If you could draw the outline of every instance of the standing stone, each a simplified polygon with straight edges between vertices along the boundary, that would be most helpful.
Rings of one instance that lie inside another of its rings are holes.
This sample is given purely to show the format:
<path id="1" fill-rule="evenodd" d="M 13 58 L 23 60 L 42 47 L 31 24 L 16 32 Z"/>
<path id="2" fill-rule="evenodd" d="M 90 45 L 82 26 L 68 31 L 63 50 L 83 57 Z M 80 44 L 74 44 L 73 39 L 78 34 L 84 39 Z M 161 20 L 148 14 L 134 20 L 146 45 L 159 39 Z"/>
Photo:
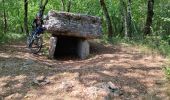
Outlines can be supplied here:
<path id="1" fill-rule="evenodd" d="M 80 39 L 78 43 L 78 47 L 77 51 L 78 55 L 81 59 L 83 59 L 87 58 L 90 52 L 89 49 L 89 47 L 90 49 L 89 44 L 87 40 Z"/>
<path id="2" fill-rule="evenodd" d="M 50 38 L 49 51 L 49 57 L 50 59 L 54 59 L 55 51 L 57 43 L 57 37 L 52 37 Z"/>

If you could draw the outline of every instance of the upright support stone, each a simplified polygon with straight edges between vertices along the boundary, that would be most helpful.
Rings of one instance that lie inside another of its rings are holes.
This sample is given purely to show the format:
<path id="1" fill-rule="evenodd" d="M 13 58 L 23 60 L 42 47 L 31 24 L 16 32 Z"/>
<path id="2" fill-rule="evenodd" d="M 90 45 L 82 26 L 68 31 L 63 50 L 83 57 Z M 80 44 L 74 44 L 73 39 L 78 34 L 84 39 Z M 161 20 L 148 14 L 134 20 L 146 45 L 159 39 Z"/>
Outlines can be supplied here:
<path id="1" fill-rule="evenodd" d="M 50 38 L 49 49 L 49 57 L 50 59 L 54 59 L 55 51 L 57 43 L 57 37 L 52 37 Z"/>
<path id="2" fill-rule="evenodd" d="M 90 48 L 89 44 L 87 40 L 80 39 L 78 43 L 78 47 L 77 50 L 78 56 L 82 59 L 83 59 L 87 58 L 90 52 L 89 48 Z"/>

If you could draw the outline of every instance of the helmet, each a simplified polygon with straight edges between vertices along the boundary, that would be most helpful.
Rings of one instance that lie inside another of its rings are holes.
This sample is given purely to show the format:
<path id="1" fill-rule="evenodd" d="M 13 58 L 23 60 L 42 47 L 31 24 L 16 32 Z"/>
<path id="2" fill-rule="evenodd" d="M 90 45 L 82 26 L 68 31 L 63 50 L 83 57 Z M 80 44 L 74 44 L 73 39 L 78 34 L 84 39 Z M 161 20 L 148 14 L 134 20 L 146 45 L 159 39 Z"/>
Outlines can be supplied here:
<path id="1" fill-rule="evenodd" d="M 42 17 L 41 16 L 40 12 L 38 12 L 36 16 L 38 18 Z"/>

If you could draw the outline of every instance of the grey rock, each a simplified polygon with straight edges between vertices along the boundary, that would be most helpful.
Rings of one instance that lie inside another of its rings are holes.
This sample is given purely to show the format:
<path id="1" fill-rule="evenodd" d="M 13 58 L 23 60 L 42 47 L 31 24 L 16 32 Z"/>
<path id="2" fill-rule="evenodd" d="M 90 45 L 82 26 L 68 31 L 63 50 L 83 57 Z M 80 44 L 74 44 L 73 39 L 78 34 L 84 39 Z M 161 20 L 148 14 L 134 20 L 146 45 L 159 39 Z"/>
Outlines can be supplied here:
<path id="1" fill-rule="evenodd" d="M 50 44 L 49 49 L 49 58 L 52 59 L 54 58 L 55 51 L 57 43 L 57 37 L 51 37 L 50 40 L 49 46 Z"/>
<path id="2" fill-rule="evenodd" d="M 95 86 L 97 91 L 95 91 L 99 94 L 105 93 L 104 97 L 103 95 L 103 100 L 112 100 L 112 98 L 122 96 L 120 95 L 124 95 L 123 94 L 120 89 L 120 88 L 116 86 L 116 85 L 111 82 L 102 82 L 104 83 L 99 83 L 95 85 L 93 86 Z"/>
<path id="3" fill-rule="evenodd" d="M 26 65 L 30 65 L 34 63 L 36 63 L 31 59 L 27 59 L 24 63 L 24 67 Z"/>
<path id="4" fill-rule="evenodd" d="M 48 15 L 48 19 L 46 20 L 44 25 L 48 32 L 54 35 L 71 36 L 79 37 L 84 38 L 96 38 L 102 35 L 102 30 L 101 19 L 98 17 L 86 15 L 80 14 L 76 14 L 65 12 L 63 12 L 49 11 Z"/>
<path id="5" fill-rule="evenodd" d="M 72 81 L 65 80 L 63 81 L 62 82 L 59 88 L 63 90 L 69 92 L 67 91 L 71 91 L 74 86 L 74 82 Z"/>
<path id="6" fill-rule="evenodd" d="M 78 46 L 77 51 L 78 49 L 77 53 L 80 58 L 83 59 L 87 58 L 90 52 L 89 48 L 90 50 L 90 48 L 89 44 L 87 40 L 80 40 L 78 44 Z"/>
<path id="7" fill-rule="evenodd" d="M 40 86 L 43 86 L 50 83 L 50 81 L 45 77 L 38 77 L 34 79 L 33 78 L 33 83 Z"/>

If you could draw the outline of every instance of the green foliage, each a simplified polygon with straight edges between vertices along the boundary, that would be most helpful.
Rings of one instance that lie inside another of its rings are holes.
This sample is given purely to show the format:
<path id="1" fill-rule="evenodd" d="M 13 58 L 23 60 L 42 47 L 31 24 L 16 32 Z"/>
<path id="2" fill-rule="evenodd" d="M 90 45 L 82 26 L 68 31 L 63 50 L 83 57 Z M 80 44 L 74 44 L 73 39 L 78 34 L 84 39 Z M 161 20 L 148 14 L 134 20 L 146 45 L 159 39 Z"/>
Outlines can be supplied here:
<path id="1" fill-rule="evenodd" d="M 11 33 L 9 32 L 5 34 L 1 34 L 0 37 L 0 44 L 9 43 L 13 42 L 14 40 L 15 42 L 20 40 L 24 38 L 25 38 L 25 34 Z"/>
<path id="2" fill-rule="evenodd" d="M 167 78 L 170 79 L 170 67 L 166 66 L 165 68 L 164 66 L 164 70 Z"/>
<path id="3" fill-rule="evenodd" d="M 161 54 L 165 56 L 170 57 L 170 47 L 168 41 L 164 40 L 159 36 L 155 37 L 157 36 L 153 37 L 148 37 L 143 41 L 143 45 L 145 45 L 151 48 L 156 50 L 161 53 Z"/>
<path id="4" fill-rule="evenodd" d="M 109 41 L 113 43 L 126 42 L 133 44 L 134 43 L 138 43 L 142 45 L 146 45 L 151 48 L 156 49 L 165 55 L 169 55 L 170 51 L 169 40 L 170 42 L 170 1 L 168 0 L 155 0 L 154 11 L 154 15 L 152 29 L 153 36 L 150 36 L 143 38 L 143 31 L 146 19 L 147 9 L 147 1 L 145 0 L 138 0 L 132 1 L 131 7 L 132 9 L 132 14 L 133 30 L 132 34 L 133 36 L 131 40 L 127 38 L 123 38 L 124 34 L 123 30 L 123 26 L 122 11 L 122 6 L 120 2 L 120 0 L 105 0 L 109 13 L 111 17 L 113 28 L 114 34 L 115 32 L 117 36 L 113 37 L 112 39 L 108 39 L 107 36 L 106 25 L 106 20 L 101 9 L 100 5 L 99 0 L 72 0 L 71 11 L 71 12 L 76 13 L 80 13 L 92 15 L 101 17 L 102 18 L 103 28 L 103 33 L 106 33 L 106 34 L 103 35 L 103 42 L 106 43 Z M 3 5 L 2 0 L 0 0 L 0 30 L 2 30 L 0 33 L 1 42 L 13 38 L 18 38 L 20 37 L 15 34 L 23 35 L 23 30 L 24 10 L 24 1 L 22 0 L 4 0 L 5 2 Z M 28 0 L 28 5 L 29 3 L 28 10 L 28 26 L 31 27 L 31 24 L 33 19 L 38 11 L 39 7 L 39 1 L 37 0 Z M 49 1 L 46 7 L 45 14 L 51 9 L 59 11 L 63 10 L 62 9 L 61 0 L 49 0 Z M 4 24 L 3 12 L 5 8 L 7 15 L 7 21 L 8 31 L 5 35 L 3 32 Z M 64 1 L 66 5 L 66 7 L 68 2 L 69 1 L 65 0 Z"/>
<path id="5" fill-rule="evenodd" d="M 143 38 L 139 37 L 140 38 L 135 37 L 137 38 L 123 38 L 119 36 L 115 37 L 114 37 L 110 40 L 106 37 L 108 36 L 103 36 L 102 41 L 105 43 L 110 43 L 114 44 L 123 43 L 139 46 L 145 48 L 146 48 L 152 52 L 155 52 L 165 56 L 165 57 L 170 58 L 170 47 L 169 43 L 170 38 L 169 36 L 168 40 L 164 40 L 163 37 L 157 36 L 147 36 Z"/>
<path id="6" fill-rule="evenodd" d="M 5 9 L 7 13 L 8 31 L 16 33 L 21 32 L 21 27 L 23 27 L 24 9 L 23 10 L 24 1 L 22 0 L 16 0 L 18 1 L 12 0 L 5 0 L 5 6 L 3 6 L 2 0 L 0 0 L 0 11 L 3 12 L 3 9 Z M 152 27 L 153 32 L 159 32 L 160 35 L 165 34 L 163 35 L 168 34 L 170 33 L 169 29 L 170 23 L 170 1 L 168 0 L 157 0 L 155 1 L 154 12 L 155 12 L 154 19 Z M 106 26 L 105 22 L 106 20 L 104 16 L 103 18 L 103 14 L 100 5 L 99 0 L 72 0 L 71 11 L 71 12 L 78 13 L 82 13 L 101 17 L 103 21 L 103 29 L 105 33 L 106 31 Z M 136 1 L 132 1 L 132 20 L 134 25 L 133 28 L 133 36 L 138 36 L 138 35 L 142 36 L 142 32 L 145 24 L 147 8 L 147 1 L 145 0 L 134 0 Z M 105 0 L 112 22 L 114 31 L 117 35 L 122 36 L 123 32 L 122 29 L 123 25 L 122 12 L 122 5 L 120 4 L 120 0 Z M 28 13 L 29 27 L 39 8 L 39 1 L 35 0 L 28 0 L 29 5 L 28 9 Z M 49 1 L 46 7 L 45 13 L 46 15 L 48 11 L 52 9 L 60 11 L 62 10 L 61 0 L 49 0 Z M 3 17 L 0 17 L 0 21 L 1 25 L 3 25 Z M 68 1 L 64 0 L 66 5 L 67 5 Z M 0 25 L 0 30 L 4 28 Z M 3 16 L 3 13 L 0 12 L 1 16 Z"/>

